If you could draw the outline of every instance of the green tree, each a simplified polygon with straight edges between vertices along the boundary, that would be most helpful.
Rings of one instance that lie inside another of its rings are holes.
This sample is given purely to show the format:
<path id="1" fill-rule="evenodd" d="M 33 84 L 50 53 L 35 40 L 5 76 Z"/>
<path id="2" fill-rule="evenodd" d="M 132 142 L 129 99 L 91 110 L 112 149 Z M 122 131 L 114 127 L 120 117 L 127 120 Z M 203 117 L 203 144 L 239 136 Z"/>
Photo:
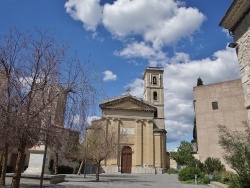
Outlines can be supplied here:
<path id="1" fill-rule="evenodd" d="M 196 142 L 197 138 L 197 134 L 196 125 L 196 118 L 194 118 L 194 121 L 193 126 L 194 124 L 193 129 L 193 138 L 192 142 Z"/>
<path id="2" fill-rule="evenodd" d="M 203 82 L 201 78 L 199 77 L 197 80 L 197 86 L 203 85 Z"/>
<path id="3" fill-rule="evenodd" d="M 218 171 L 220 172 L 225 170 L 225 167 L 218 158 L 213 158 L 209 157 L 204 161 L 204 165 L 203 167 L 204 171 L 208 174 L 212 174 L 215 172 L 213 171 Z"/>
<path id="4" fill-rule="evenodd" d="M 192 144 L 186 141 L 181 141 L 181 143 L 177 151 L 178 152 L 171 152 L 170 155 L 171 153 L 171 158 L 175 160 L 178 164 L 186 166 L 195 166 L 196 162 L 196 161 L 192 154 Z"/>
<path id="5" fill-rule="evenodd" d="M 193 134 L 193 138 L 192 142 L 196 142 L 197 138 L 197 134 L 196 123 L 196 116 L 194 119 Z M 201 78 L 199 77 L 197 80 L 197 86 L 203 85 L 203 82 Z"/>
<path id="6" fill-rule="evenodd" d="M 227 127 L 219 125 L 219 143 L 224 150 L 224 158 L 227 163 L 231 166 L 231 168 L 235 170 L 238 176 L 237 179 L 241 188 L 249 188 L 250 186 L 250 133 L 250 128 L 246 123 L 246 129 L 244 132 L 236 131 L 232 131 L 227 128 Z"/>

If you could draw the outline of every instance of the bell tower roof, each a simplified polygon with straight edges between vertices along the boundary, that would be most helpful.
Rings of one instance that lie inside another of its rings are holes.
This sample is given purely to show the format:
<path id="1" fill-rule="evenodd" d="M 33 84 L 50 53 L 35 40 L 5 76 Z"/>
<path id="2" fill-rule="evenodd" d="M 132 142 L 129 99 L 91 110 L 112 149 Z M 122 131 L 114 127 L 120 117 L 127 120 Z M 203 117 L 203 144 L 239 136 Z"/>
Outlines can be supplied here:
<path id="1" fill-rule="evenodd" d="M 159 70 L 162 74 L 164 72 L 163 67 L 147 67 L 143 75 L 143 79 L 142 77 L 143 81 L 145 78 L 145 76 L 147 72 L 159 72 Z"/>

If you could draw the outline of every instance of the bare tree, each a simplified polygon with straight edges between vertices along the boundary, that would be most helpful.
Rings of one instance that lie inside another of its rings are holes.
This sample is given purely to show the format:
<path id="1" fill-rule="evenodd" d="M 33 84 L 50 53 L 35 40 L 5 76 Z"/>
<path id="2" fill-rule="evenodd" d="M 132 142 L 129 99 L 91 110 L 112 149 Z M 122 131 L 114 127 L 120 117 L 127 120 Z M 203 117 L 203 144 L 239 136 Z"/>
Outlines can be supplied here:
<path id="1" fill-rule="evenodd" d="M 119 136 L 117 127 L 109 126 L 108 128 L 107 126 L 104 119 L 102 119 L 98 120 L 92 121 L 92 124 L 85 129 L 87 129 L 81 149 L 83 158 L 85 158 L 95 163 L 96 167 L 96 179 L 97 183 L 99 180 L 99 176 L 101 164 L 102 161 L 106 159 L 116 158 L 117 157 L 117 153 L 120 152 L 120 140 L 124 141 L 126 137 L 125 134 L 120 134 L 124 136 Z"/>
<path id="2" fill-rule="evenodd" d="M 82 117 L 95 95 L 95 90 L 93 86 L 94 78 L 90 67 L 85 64 L 81 63 L 75 54 L 71 55 L 68 45 L 65 43 L 61 44 L 56 42 L 50 33 L 39 30 L 32 35 L 28 32 L 23 33 L 14 28 L 9 35 L 1 37 L 0 50 L 1 63 L 0 66 L 4 71 L 6 85 L 4 92 L 6 94 L 0 104 L 1 112 L 6 115 L 1 120 L 1 130 L 8 140 L 13 140 L 18 149 L 18 155 L 12 182 L 12 187 L 19 187 L 25 148 L 44 143 L 44 138 L 46 134 L 56 143 L 61 134 L 57 134 L 59 129 L 54 127 L 62 127 L 69 130 L 82 130 L 83 123 L 79 124 L 74 123 L 74 116 L 78 116 Z M 46 118 L 51 117 L 51 123 L 49 127 L 46 123 Z M 3 182 L 5 173 L 4 171 L 1 178 Z M 66 116 L 67 112 L 71 112 Z M 67 104 L 70 100 L 70 105 Z M 5 159 L 7 154 L 4 154 Z M 67 121 L 64 121 L 65 117 Z"/>

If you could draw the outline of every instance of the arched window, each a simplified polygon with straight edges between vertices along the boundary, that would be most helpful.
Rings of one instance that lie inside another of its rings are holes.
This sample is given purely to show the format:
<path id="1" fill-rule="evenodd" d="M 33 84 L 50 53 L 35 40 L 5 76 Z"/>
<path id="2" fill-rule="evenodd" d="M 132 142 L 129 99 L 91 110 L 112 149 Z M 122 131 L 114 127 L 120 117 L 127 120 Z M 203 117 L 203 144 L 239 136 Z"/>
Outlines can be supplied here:
<path id="1" fill-rule="evenodd" d="M 154 117 L 158 117 L 158 112 L 156 108 L 156 111 L 154 113 Z"/>
<path id="2" fill-rule="evenodd" d="M 157 92 L 155 90 L 153 93 L 153 99 L 156 100 L 157 100 Z"/>
<path id="3" fill-rule="evenodd" d="M 153 84 L 157 84 L 157 81 L 156 76 L 153 76 Z"/>

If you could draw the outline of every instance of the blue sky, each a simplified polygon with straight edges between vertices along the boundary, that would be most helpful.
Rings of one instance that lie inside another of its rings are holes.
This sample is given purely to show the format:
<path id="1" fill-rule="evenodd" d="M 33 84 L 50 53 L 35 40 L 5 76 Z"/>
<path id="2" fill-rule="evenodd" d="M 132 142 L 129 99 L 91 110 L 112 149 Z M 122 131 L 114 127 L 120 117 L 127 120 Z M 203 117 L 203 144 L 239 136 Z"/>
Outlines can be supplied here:
<path id="1" fill-rule="evenodd" d="M 165 113 L 168 142 L 168 150 L 176 148 L 181 140 L 191 141 L 194 114 L 193 107 L 193 88 L 196 84 L 197 78 L 201 77 L 206 84 L 235 79 L 239 78 L 238 64 L 234 49 L 227 48 L 227 44 L 234 40 L 218 25 L 232 1 L 233 0 L 149 0 L 65 0 L 0 0 L 0 34 L 8 33 L 10 28 L 15 27 L 24 31 L 28 30 L 34 31 L 35 27 L 53 31 L 58 41 L 68 41 L 72 49 L 76 50 L 82 61 L 86 61 L 91 54 L 91 62 L 96 65 L 96 69 L 102 81 L 96 86 L 104 92 L 103 99 L 115 97 L 125 92 L 129 86 L 131 93 L 138 97 L 142 97 L 142 74 L 147 66 L 160 66 L 164 67 L 165 105 Z M 100 111 L 96 105 L 95 110 L 90 116 L 100 116 Z"/>

